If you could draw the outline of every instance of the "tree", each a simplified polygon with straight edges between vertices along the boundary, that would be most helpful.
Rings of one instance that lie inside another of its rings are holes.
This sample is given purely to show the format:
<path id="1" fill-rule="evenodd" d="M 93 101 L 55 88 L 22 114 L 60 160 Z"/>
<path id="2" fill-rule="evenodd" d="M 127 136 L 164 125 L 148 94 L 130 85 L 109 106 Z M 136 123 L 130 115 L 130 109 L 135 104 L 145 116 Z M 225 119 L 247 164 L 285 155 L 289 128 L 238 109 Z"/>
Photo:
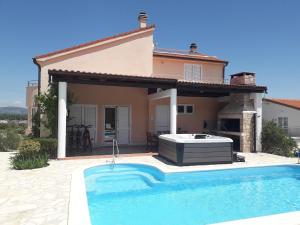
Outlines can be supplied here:
<path id="1" fill-rule="evenodd" d="M 49 86 L 48 92 L 46 92 L 37 96 L 37 100 L 41 114 L 46 115 L 46 118 L 41 120 L 41 122 L 50 132 L 50 137 L 57 137 L 58 116 L 58 84 L 56 83 L 50 83 Z M 72 93 L 68 91 L 67 98 L 67 106 L 71 105 L 74 101 L 74 97 Z"/>
<path id="2" fill-rule="evenodd" d="M 291 156 L 293 155 L 293 151 L 297 146 L 297 144 L 291 137 L 287 136 L 285 132 L 279 127 L 277 125 L 274 121 L 270 121 L 268 122 L 264 122 L 263 125 L 261 140 L 263 153 L 264 152 L 278 155 L 287 156 Z"/>

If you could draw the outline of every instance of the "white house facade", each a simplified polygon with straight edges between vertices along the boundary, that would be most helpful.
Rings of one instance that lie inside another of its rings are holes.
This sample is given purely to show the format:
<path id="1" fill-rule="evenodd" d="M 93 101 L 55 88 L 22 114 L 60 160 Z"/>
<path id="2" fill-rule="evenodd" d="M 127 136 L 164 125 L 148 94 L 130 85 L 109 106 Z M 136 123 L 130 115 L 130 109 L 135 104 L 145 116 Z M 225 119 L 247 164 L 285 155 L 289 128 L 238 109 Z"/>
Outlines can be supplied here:
<path id="1" fill-rule="evenodd" d="M 263 120 L 267 121 L 271 121 L 271 120 L 275 121 L 278 125 L 280 127 L 284 129 L 290 136 L 295 137 L 300 137 L 300 100 L 278 99 L 263 99 Z"/>

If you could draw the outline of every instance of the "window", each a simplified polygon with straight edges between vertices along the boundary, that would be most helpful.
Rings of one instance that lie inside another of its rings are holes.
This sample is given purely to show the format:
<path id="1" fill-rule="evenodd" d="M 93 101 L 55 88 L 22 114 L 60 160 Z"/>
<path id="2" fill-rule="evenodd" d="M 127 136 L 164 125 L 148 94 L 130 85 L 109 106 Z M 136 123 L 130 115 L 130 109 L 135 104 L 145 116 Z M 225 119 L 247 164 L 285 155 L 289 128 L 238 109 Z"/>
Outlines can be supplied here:
<path id="1" fill-rule="evenodd" d="M 193 113 L 193 106 L 191 105 L 187 105 L 186 108 L 186 113 Z"/>
<path id="2" fill-rule="evenodd" d="M 178 105 L 177 107 L 177 111 L 179 114 L 184 113 L 185 110 L 183 109 L 185 108 L 184 105 Z"/>
<path id="3" fill-rule="evenodd" d="M 192 105 L 185 104 L 181 104 L 177 106 L 177 113 L 180 114 L 192 114 L 194 111 L 194 106 Z"/>
<path id="4" fill-rule="evenodd" d="M 195 64 L 184 64 L 184 79 L 188 81 L 195 81 L 197 82 L 201 81 L 202 75 L 201 70 L 202 72 L 201 68 L 201 65 Z"/>
<path id="5" fill-rule="evenodd" d="M 278 117 L 278 126 L 284 130 L 286 132 L 288 132 L 288 117 Z"/>

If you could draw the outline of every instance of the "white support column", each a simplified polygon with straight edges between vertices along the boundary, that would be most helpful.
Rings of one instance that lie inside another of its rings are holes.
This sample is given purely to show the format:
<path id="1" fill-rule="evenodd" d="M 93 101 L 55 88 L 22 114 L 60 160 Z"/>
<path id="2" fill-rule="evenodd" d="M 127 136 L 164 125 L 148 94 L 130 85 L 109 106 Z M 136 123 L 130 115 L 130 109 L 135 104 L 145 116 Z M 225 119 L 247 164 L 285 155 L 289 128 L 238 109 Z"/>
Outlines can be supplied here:
<path id="1" fill-rule="evenodd" d="M 262 150 L 261 142 L 262 124 L 262 100 L 263 94 L 261 93 L 256 93 L 255 96 L 254 101 L 254 105 L 256 112 L 256 150 L 257 152 L 261 152 Z"/>
<path id="2" fill-rule="evenodd" d="M 170 90 L 170 133 L 172 134 L 176 134 L 177 130 L 177 89 L 175 88 L 171 89 Z"/>
<path id="3" fill-rule="evenodd" d="M 66 156 L 66 128 L 67 108 L 67 83 L 65 82 L 59 82 L 58 85 L 58 142 L 57 157 L 60 158 L 65 158 Z"/>

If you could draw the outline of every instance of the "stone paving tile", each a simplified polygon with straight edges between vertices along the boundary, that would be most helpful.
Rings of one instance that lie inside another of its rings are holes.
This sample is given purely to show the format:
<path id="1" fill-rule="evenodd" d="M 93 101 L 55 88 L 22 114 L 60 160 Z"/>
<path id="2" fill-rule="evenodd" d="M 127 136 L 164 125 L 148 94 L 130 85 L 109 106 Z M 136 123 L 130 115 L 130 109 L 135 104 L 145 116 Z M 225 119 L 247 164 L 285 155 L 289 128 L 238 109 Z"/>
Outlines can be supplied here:
<path id="1" fill-rule="evenodd" d="M 8 153 L 0 152 L 0 225 L 67 225 L 70 187 L 72 172 L 78 168 L 86 166 L 90 166 L 102 163 L 107 163 L 108 159 L 92 159 L 70 160 L 54 160 L 50 161 L 50 165 L 44 168 L 29 170 L 18 171 L 9 169 L 9 157 L 14 153 Z M 257 165 L 267 163 L 296 163 L 298 159 L 292 158 L 288 158 L 259 153 L 261 154 L 244 154 L 247 160 L 246 163 L 238 163 L 227 165 L 194 166 L 184 167 L 178 167 L 162 161 L 150 156 L 128 157 L 118 158 L 116 162 L 149 163 L 156 166 L 166 172 L 219 168 L 227 168 L 248 165 Z"/>

